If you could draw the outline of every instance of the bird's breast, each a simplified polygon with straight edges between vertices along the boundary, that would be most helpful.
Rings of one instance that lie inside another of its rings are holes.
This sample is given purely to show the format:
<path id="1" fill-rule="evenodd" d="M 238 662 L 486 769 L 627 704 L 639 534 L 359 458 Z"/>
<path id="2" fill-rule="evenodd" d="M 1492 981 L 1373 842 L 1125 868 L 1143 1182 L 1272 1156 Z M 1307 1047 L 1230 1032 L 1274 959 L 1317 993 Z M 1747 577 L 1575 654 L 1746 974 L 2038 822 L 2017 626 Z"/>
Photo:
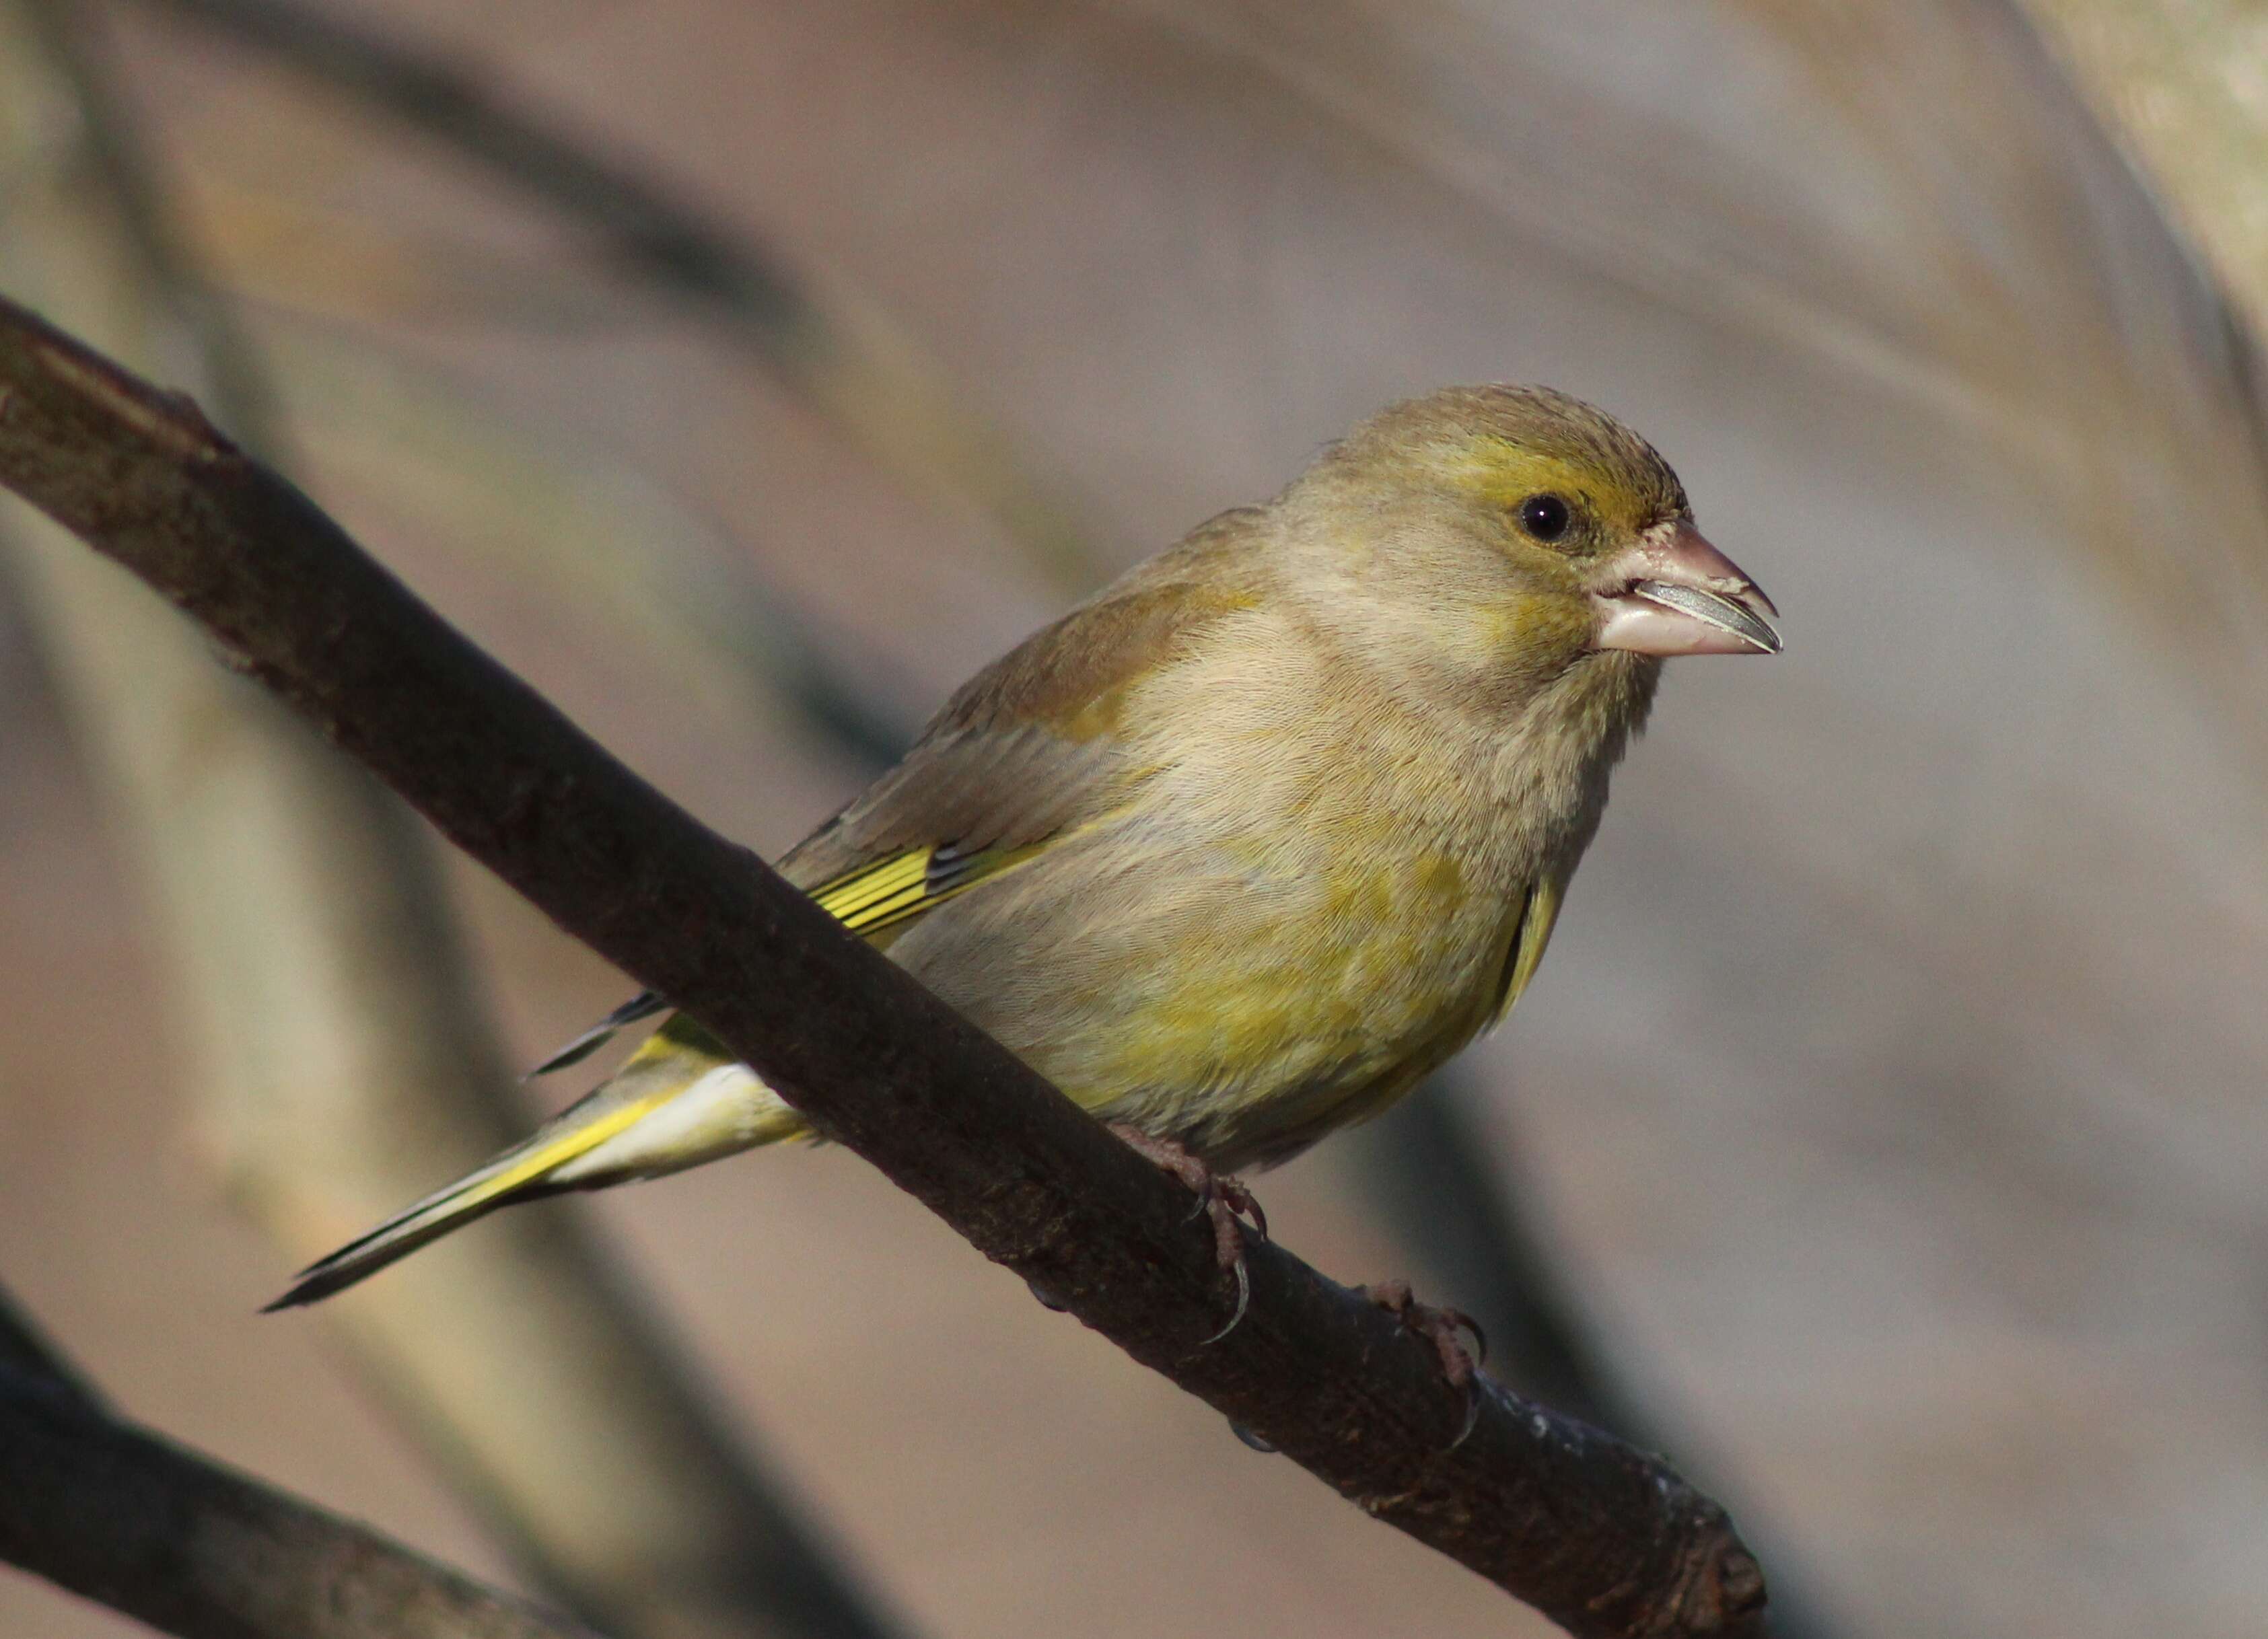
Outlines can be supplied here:
<path id="1" fill-rule="evenodd" d="M 1536 731 L 1493 743 L 1466 723 L 1354 690 L 1270 688 L 1238 673 L 1206 701 L 1206 731 L 1160 751 L 1123 809 L 928 917 L 892 950 L 929 984 L 1090 1110 L 1186 1141 L 1219 1164 L 1273 1161 L 1392 1100 L 1463 1045 L 1494 1016 L 1528 891 L 1548 873 L 1564 880 L 1604 797 L 1594 758 L 1566 735 Z"/>

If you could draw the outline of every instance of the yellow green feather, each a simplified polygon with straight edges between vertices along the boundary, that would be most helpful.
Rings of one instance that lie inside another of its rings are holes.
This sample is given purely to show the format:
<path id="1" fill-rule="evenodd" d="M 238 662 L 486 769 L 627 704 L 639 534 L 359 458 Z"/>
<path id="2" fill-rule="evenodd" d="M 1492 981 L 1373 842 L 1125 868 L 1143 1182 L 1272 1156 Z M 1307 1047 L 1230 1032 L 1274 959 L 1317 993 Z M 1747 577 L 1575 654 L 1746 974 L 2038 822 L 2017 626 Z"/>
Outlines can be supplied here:
<path id="1" fill-rule="evenodd" d="M 676 1094 L 674 1088 L 627 1103 L 591 1121 L 560 1133 L 555 1142 L 533 1149 L 512 1166 L 480 1183 L 453 1203 L 458 1211 L 468 1212 L 550 1172 L 566 1162 L 585 1154 L 634 1124 Z"/>
<path id="2" fill-rule="evenodd" d="M 876 907 L 899 899 L 909 889 L 920 894 L 935 848 L 925 845 L 891 855 L 850 872 L 815 890 L 813 895 L 818 903 L 854 931 L 862 930 L 879 913 Z"/>
<path id="3" fill-rule="evenodd" d="M 814 900 L 855 933 L 872 935 L 898 924 L 1035 856 L 1044 842 L 1011 849 L 990 849 L 939 862 L 940 848 L 929 844 L 904 849 L 860 867 L 813 890 Z"/>
<path id="4" fill-rule="evenodd" d="M 1530 890 L 1508 960 L 1504 993 L 1495 1011 L 1498 1020 L 1510 1012 L 1539 967 L 1557 920 L 1565 885 L 1564 878 L 1546 877 Z"/>

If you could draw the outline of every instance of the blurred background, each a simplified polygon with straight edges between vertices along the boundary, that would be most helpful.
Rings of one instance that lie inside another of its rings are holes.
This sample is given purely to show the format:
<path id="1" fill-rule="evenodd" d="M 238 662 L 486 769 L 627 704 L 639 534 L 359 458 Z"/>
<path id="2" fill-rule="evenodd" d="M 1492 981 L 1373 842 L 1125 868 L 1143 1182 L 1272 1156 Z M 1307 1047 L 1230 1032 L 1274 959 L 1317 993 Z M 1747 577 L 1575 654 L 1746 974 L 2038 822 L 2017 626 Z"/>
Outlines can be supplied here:
<path id="1" fill-rule="evenodd" d="M 1277 1236 L 1344 1282 L 1397 1275 L 1491 1320 L 1507 1378 L 1667 1451 L 1733 1506 L 1800 1635 L 2236 1639 L 2268 1632 L 2268 474 L 2251 334 L 2268 301 L 2268 12 L 2138 0 L 845 1 L 9 2 L 0 7 L 0 288 L 203 397 L 450 616 L 711 824 L 777 854 L 857 788 L 958 680 L 1079 595 L 1219 509 L 1263 496 L 1370 408 L 1450 380 L 1543 380 L 1621 414 L 1678 467 L 1705 526 L 1786 612 L 1781 659 L 1675 665 L 1520 1015 L 1417 1107 L 1262 1180 Z M 494 1219 L 314 1313 L 258 1316 L 291 1270 L 588 1083 L 511 1077 L 629 993 L 623 981 L 274 724 L 184 636 L 11 505 L 0 523 L 0 1281 L 127 1410 L 173 1436 L 475 1569 L 646 1635 L 1543 1633 L 1492 1588 L 1360 1515 L 1029 1295 L 849 1155 L 767 1153 L 600 1199 Z M 0 1569 L 0 1633 L 92 1639 L 130 1623 Z"/>

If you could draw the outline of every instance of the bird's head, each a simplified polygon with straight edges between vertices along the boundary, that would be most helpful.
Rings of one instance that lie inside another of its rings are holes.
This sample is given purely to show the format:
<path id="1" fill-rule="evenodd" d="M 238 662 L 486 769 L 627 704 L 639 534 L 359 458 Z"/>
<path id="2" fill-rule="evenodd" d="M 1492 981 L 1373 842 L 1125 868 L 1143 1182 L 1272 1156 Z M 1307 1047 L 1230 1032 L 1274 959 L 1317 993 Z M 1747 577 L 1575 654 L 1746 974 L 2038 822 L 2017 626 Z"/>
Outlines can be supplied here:
<path id="1" fill-rule="evenodd" d="M 1340 583 L 1391 628 L 1405 655 L 1410 640 L 1459 672 L 1506 666 L 1531 677 L 1554 675 L 1587 654 L 1674 655 L 1778 652 L 1774 606 L 1748 577 L 1699 533 L 1677 475 L 1648 444 L 1611 416 L 1567 395 L 1535 386 L 1454 387 L 1387 408 L 1332 447 L 1284 498 L 1311 522 L 1303 533 L 1336 560 Z"/>

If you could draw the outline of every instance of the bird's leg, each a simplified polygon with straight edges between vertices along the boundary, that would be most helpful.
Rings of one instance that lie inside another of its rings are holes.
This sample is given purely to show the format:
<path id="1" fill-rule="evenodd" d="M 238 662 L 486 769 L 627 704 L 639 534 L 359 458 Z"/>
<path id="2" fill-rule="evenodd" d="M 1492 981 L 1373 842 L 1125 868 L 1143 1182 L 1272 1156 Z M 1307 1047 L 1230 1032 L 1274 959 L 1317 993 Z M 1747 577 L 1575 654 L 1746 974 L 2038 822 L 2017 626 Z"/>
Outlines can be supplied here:
<path id="1" fill-rule="evenodd" d="M 1451 1449 L 1462 1442 L 1477 1422 L 1481 1393 L 1476 1365 L 1487 1356 L 1485 1334 L 1471 1316 L 1454 1308 L 1431 1306 L 1417 1301 L 1408 1281 L 1396 1279 L 1356 1289 L 1361 1296 L 1395 1316 L 1403 1327 L 1428 1341 L 1434 1349 L 1447 1383 L 1463 1391 L 1468 1400 L 1468 1416 Z M 1475 1347 L 1470 1351 L 1465 1347 L 1462 1334 L 1470 1334 Z"/>
<path id="2" fill-rule="evenodd" d="M 1193 1191 L 1200 1199 L 1195 1216 L 1201 1212 L 1212 1219 L 1221 1267 L 1226 1270 L 1241 1259 L 1242 1219 L 1249 1218 L 1251 1230 L 1263 1240 L 1269 1237 L 1265 1215 L 1249 1188 L 1236 1176 L 1217 1173 L 1198 1156 L 1177 1141 L 1151 1135 L 1128 1124 L 1113 1122 L 1108 1125 L 1129 1147 Z"/>
<path id="3" fill-rule="evenodd" d="M 1198 1197 L 1197 1213 L 1209 1217 L 1214 1232 L 1216 1258 L 1221 1268 L 1233 1275 L 1237 1290 L 1237 1305 L 1227 1324 L 1206 1341 L 1219 1341 L 1241 1320 L 1249 1301 L 1249 1278 L 1242 1246 L 1247 1217 L 1252 1232 L 1265 1240 L 1268 1233 L 1265 1214 L 1248 1187 L 1237 1177 L 1216 1173 L 1199 1156 L 1173 1139 L 1153 1136 L 1125 1123 L 1112 1122 L 1108 1128 L 1131 1149 L 1193 1191 Z"/>

